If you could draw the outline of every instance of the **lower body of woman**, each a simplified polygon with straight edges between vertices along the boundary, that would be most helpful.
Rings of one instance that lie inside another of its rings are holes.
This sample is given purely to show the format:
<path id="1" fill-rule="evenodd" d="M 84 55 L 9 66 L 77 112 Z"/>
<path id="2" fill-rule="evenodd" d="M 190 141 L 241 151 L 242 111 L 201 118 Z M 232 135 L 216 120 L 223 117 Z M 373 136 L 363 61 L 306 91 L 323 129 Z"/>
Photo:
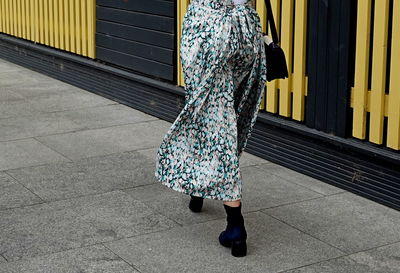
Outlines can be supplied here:
<path id="1" fill-rule="evenodd" d="M 266 66 L 264 42 L 259 17 L 250 2 L 234 4 L 232 0 L 192 0 L 185 15 L 182 28 L 182 37 L 180 43 L 180 53 L 184 75 L 185 89 L 185 105 L 163 139 L 157 154 L 155 175 L 161 183 L 175 190 L 192 196 L 188 207 L 195 212 L 200 212 L 204 198 L 222 200 L 227 214 L 227 228 L 219 235 L 219 240 L 222 245 L 232 248 L 232 256 L 245 256 L 247 251 L 246 239 L 247 235 L 241 210 L 242 188 L 242 179 L 239 167 L 239 159 L 246 145 L 256 120 L 261 101 L 266 80 Z"/>

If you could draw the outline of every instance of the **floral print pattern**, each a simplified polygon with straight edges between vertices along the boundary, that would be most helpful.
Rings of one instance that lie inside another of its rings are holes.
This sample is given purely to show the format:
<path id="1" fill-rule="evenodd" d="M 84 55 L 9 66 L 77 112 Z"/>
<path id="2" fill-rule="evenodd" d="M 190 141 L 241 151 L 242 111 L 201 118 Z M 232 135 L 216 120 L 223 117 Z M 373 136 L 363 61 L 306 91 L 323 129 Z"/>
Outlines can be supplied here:
<path id="1" fill-rule="evenodd" d="M 239 166 L 239 159 L 251 134 L 259 109 L 266 80 L 266 69 L 265 50 L 259 16 L 249 1 L 235 6 L 231 0 L 192 0 L 185 15 L 183 23 L 180 53 L 184 76 L 186 94 L 184 107 L 164 137 L 157 153 L 155 175 L 161 183 L 177 191 L 205 198 L 229 201 L 242 199 L 242 179 Z"/>

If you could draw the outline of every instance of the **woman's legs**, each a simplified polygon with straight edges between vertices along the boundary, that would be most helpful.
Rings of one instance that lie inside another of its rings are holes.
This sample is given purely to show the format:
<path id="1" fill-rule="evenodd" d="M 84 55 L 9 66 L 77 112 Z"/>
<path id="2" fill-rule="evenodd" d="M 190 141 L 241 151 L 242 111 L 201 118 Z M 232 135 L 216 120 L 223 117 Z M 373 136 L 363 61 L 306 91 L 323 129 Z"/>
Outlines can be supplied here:
<path id="1" fill-rule="evenodd" d="M 225 200 L 224 205 L 231 207 L 239 207 L 241 204 L 241 200 L 238 200 L 234 201 L 226 201 Z"/>

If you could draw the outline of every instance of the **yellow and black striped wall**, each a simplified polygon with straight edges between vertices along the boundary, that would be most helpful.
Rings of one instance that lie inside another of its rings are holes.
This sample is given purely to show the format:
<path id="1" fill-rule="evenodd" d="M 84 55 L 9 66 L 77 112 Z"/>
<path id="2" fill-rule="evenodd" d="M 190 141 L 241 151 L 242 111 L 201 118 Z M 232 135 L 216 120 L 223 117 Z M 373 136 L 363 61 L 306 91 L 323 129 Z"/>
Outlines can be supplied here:
<path id="1" fill-rule="evenodd" d="M 280 40 L 287 57 L 290 74 L 288 79 L 267 83 L 257 123 L 247 149 L 253 153 L 296 170 L 394 207 L 400 207 L 400 76 L 400 0 L 395 0 L 271 0 L 279 31 Z M 170 121 L 174 120 L 184 103 L 183 77 L 178 54 L 182 19 L 191 0 L 0 0 L 0 57 L 20 64 Z M 254 8 L 258 11 L 264 31 L 268 32 L 264 0 L 252 0 Z"/>

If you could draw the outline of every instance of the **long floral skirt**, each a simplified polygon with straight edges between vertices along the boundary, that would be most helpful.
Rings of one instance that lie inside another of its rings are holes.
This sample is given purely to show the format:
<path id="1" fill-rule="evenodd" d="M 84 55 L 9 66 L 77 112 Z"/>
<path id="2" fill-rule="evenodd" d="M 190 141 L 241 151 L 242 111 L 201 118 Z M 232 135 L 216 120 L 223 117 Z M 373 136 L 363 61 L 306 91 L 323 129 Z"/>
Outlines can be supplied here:
<path id="1" fill-rule="evenodd" d="M 258 113 L 266 80 L 266 71 L 265 50 L 259 16 L 250 3 L 234 5 L 231 0 L 193 0 L 189 6 L 184 18 L 180 48 L 180 53 L 183 70 L 186 95 L 184 107 L 164 137 L 157 153 L 155 175 L 161 183 L 177 191 L 200 197 L 228 201 L 242 199 L 242 179 L 239 167 L 239 158 L 246 146 Z"/>

